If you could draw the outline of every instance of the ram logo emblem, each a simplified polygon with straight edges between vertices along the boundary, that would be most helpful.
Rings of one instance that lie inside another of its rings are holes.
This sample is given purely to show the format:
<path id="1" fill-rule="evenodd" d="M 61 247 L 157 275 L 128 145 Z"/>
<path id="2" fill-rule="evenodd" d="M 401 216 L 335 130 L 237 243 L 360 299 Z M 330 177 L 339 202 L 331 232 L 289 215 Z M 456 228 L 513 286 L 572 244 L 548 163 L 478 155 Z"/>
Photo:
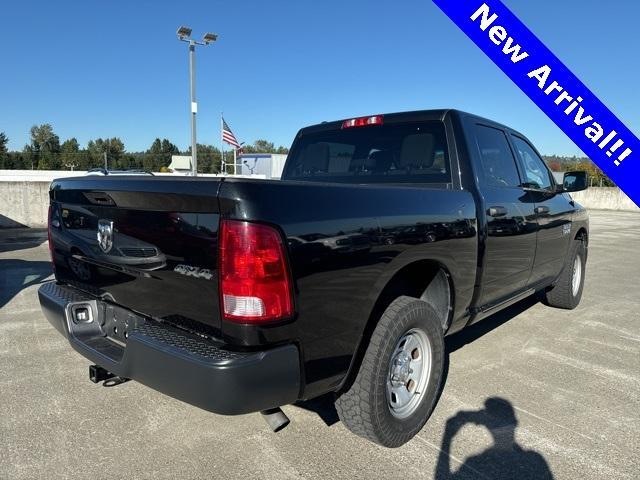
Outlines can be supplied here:
<path id="1" fill-rule="evenodd" d="M 98 223 L 97 240 L 99 245 L 101 249 L 104 253 L 108 253 L 111 249 L 113 245 L 113 221 L 100 219 Z"/>

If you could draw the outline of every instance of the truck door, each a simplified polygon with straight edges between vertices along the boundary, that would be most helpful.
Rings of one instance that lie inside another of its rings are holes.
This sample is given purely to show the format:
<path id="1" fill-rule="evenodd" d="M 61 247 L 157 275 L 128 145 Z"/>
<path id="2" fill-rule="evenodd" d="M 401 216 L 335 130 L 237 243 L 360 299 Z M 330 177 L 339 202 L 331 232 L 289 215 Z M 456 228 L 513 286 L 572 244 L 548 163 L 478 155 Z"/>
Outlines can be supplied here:
<path id="1" fill-rule="evenodd" d="M 515 159 L 505 131 L 501 129 L 479 123 L 474 125 L 475 139 L 477 146 L 477 153 L 472 151 L 472 156 L 476 157 L 475 166 L 483 200 L 482 210 L 478 214 L 486 217 L 486 232 L 480 284 L 481 288 L 477 303 L 478 307 L 497 303 L 525 287 L 531 273 L 536 246 L 536 220 L 534 210 L 534 204 L 530 202 L 524 190 Z"/>
<path id="2" fill-rule="evenodd" d="M 535 205 L 535 213 L 538 226 L 537 237 L 537 247 L 531 276 L 528 283 L 532 285 L 552 282 L 559 274 L 564 265 L 564 261 L 567 254 L 571 237 L 571 223 L 572 213 L 575 209 L 572 201 L 565 194 L 557 194 L 555 182 L 551 173 L 541 157 L 528 141 L 517 135 L 511 134 L 511 140 L 520 163 L 525 188 L 531 200 Z"/>

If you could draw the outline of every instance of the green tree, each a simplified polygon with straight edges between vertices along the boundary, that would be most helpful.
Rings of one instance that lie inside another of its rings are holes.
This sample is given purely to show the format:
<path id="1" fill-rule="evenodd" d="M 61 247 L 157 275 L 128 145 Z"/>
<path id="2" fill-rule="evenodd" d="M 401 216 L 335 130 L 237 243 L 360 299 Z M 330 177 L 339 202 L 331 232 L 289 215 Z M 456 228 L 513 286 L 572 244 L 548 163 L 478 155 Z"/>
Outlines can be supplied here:
<path id="1" fill-rule="evenodd" d="M 168 167 L 171 162 L 171 156 L 180 153 L 178 148 L 171 142 L 167 139 L 156 138 L 148 150 L 147 150 L 143 160 L 143 170 L 157 172 L 163 167 Z"/>
<path id="2" fill-rule="evenodd" d="M 221 152 L 217 147 L 205 144 L 197 144 L 198 158 L 198 173 L 219 173 L 221 166 Z M 191 155 L 191 148 L 189 147 L 185 153 L 185 155 Z M 232 152 L 226 152 L 225 155 L 232 155 Z M 230 156 L 226 156 L 227 160 L 229 161 Z"/>
<path id="3" fill-rule="evenodd" d="M 221 159 L 221 154 L 219 149 L 211 145 L 202 144 L 198 144 L 198 172 L 203 173 L 216 173 L 220 171 Z"/>
<path id="4" fill-rule="evenodd" d="M 22 169 L 27 169 L 31 167 L 26 165 L 23 154 L 20 152 L 8 152 L 5 165 L 5 169 L 13 169 L 17 170 Z"/>
<path id="5" fill-rule="evenodd" d="M 31 162 L 39 169 L 43 170 L 60 168 L 60 144 L 59 137 L 54 133 L 53 128 L 50 124 L 44 124 L 40 125 L 34 125 L 30 130 L 31 142 L 28 149 L 24 152 L 29 154 Z"/>
<path id="6" fill-rule="evenodd" d="M 251 145 L 244 146 L 242 149 L 248 153 L 272 153 L 275 151 L 275 147 L 273 143 L 263 139 L 258 139 Z"/>
<path id="7" fill-rule="evenodd" d="M 567 171 L 586 171 L 590 178 L 590 183 L 594 186 L 614 186 L 614 184 L 590 159 L 585 157 L 549 155 L 543 157 L 548 166 L 554 171 L 558 171 L 562 172 Z"/>
<path id="8" fill-rule="evenodd" d="M 105 155 L 106 153 L 107 168 L 111 170 L 126 168 L 127 159 L 124 159 L 125 149 L 124 143 L 117 137 L 103 139 L 103 138 L 88 141 L 87 147 L 89 159 L 89 168 L 103 167 L 105 164 Z"/>
<path id="9" fill-rule="evenodd" d="M 20 156 L 22 160 L 23 168 L 32 170 L 38 167 L 39 152 L 35 151 L 34 147 L 28 144 L 23 148 L 21 156 Z"/>
<path id="10" fill-rule="evenodd" d="M 176 155 L 180 153 L 178 147 L 165 138 L 165 139 L 162 140 L 161 145 L 162 150 L 164 153 L 168 153 L 172 155 Z"/>
<path id="11" fill-rule="evenodd" d="M 81 165 L 82 161 L 79 144 L 76 138 L 71 138 L 62 143 L 60 150 L 60 161 L 62 168 L 73 170 L 83 169 L 81 168 L 87 165 Z"/>
<path id="12" fill-rule="evenodd" d="M 5 133 L 0 132 L 0 168 L 9 169 L 64 169 L 85 170 L 104 166 L 106 154 L 109 169 L 144 169 L 152 171 L 159 171 L 170 164 L 172 155 L 180 154 L 179 148 L 168 139 L 156 138 L 147 151 L 135 152 L 127 152 L 124 143 L 118 138 L 99 138 L 88 142 L 86 150 L 81 148 L 76 138 L 70 138 L 61 143 L 50 124 L 33 125 L 30 131 L 30 142 L 20 151 L 8 151 L 8 140 Z M 218 173 L 221 169 L 221 153 L 219 148 L 211 145 L 198 144 L 198 171 L 202 173 Z M 288 153 L 288 149 L 282 146 L 275 147 L 274 143 L 264 139 L 259 139 L 243 148 L 246 153 Z M 232 163 L 233 153 L 230 149 L 225 152 L 227 163 Z M 585 159 L 576 159 L 572 165 L 576 165 Z M 232 167 L 228 165 L 227 172 L 232 173 Z M 184 153 L 190 156 L 190 148 Z"/>
<path id="13" fill-rule="evenodd" d="M 142 168 L 142 163 L 140 159 L 139 160 L 139 155 L 132 153 L 126 153 L 120 158 L 119 162 L 120 168 L 130 170 L 138 170 Z"/>
<path id="14" fill-rule="evenodd" d="M 143 160 L 143 167 L 145 171 L 157 171 L 162 164 L 162 143 L 160 139 L 156 138 L 150 147 L 146 152 L 146 154 Z"/>
<path id="15" fill-rule="evenodd" d="M 0 169 L 4 169 L 7 168 L 8 158 L 8 150 L 7 146 L 8 142 L 8 138 L 4 132 L 0 132 Z"/>
<path id="16" fill-rule="evenodd" d="M 249 153 L 269 153 L 288 154 L 288 149 L 283 146 L 275 147 L 274 143 L 268 141 L 264 139 L 257 139 L 253 144 L 245 145 L 242 148 L 244 152 Z"/>

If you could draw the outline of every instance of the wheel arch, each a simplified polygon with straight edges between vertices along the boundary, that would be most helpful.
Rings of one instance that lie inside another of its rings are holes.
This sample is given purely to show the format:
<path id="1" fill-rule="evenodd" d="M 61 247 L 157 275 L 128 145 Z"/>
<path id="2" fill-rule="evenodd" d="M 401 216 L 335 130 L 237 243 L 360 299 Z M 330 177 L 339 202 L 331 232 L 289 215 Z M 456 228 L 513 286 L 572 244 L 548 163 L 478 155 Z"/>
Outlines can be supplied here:
<path id="1" fill-rule="evenodd" d="M 574 238 L 576 240 L 582 240 L 585 242 L 585 246 L 588 246 L 589 236 L 587 229 L 587 228 L 583 226 L 578 229 Z"/>
<path id="2" fill-rule="evenodd" d="M 381 290 L 368 316 L 367 321 L 357 346 L 347 374 L 338 391 L 342 391 L 350 386 L 357 374 L 373 332 L 382 314 L 395 299 L 403 295 L 419 299 L 428 303 L 444 318 L 442 327 L 444 333 L 451 324 L 454 311 L 455 291 L 452 276 L 446 266 L 439 261 L 431 259 L 422 259 L 407 264 L 394 273 Z"/>

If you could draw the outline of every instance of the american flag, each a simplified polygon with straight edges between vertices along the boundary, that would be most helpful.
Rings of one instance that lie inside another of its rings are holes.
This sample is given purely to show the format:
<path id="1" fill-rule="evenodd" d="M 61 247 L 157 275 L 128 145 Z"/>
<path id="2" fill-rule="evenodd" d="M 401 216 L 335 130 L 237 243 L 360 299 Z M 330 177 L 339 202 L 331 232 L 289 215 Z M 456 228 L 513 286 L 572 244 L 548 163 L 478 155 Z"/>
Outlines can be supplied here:
<path id="1" fill-rule="evenodd" d="M 241 147 L 241 144 L 240 144 L 223 118 L 222 121 L 222 140 L 236 148 L 236 149 Z"/>

